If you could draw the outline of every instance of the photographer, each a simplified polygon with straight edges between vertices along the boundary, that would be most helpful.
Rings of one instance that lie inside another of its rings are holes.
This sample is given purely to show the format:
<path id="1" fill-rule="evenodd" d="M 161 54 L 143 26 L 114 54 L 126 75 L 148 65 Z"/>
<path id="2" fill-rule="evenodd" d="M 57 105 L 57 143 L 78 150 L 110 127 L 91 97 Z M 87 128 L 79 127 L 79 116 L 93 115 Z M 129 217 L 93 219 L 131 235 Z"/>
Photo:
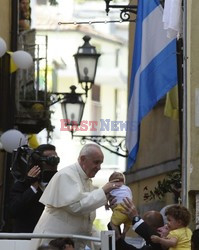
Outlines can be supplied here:
<path id="1" fill-rule="evenodd" d="M 26 179 L 25 177 L 24 180 L 16 180 L 11 190 L 10 195 L 9 207 L 11 215 L 13 218 L 13 232 L 20 233 L 32 233 L 36 224 L 40 217 L 43 211 L 44 206 L 39 200 L 46 186 L 52 177 L 57 171 L 57 166 L 59 162 L 59 158 L 57 155 L 55 146 L 48 144 L 42 144 L 33 151 L 28 159 Z"/>

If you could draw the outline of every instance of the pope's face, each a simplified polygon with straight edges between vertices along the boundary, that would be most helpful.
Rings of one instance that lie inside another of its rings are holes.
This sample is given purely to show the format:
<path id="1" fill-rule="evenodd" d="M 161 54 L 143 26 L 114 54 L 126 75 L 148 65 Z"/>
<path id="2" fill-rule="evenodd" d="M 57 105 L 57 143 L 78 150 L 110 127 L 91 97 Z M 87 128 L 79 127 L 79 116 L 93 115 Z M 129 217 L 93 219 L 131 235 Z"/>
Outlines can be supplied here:
<path id="1" fill-rule="evenodd" d="M 98 149 L 96 149 L 94 153 L 87 156 L 81 156 L 80 163 L 81 166 L 84 171 L 89 178 L 93 178 L 101 168 L 101 164 L 103 163 L 104 157 L 102 151 Z"/>

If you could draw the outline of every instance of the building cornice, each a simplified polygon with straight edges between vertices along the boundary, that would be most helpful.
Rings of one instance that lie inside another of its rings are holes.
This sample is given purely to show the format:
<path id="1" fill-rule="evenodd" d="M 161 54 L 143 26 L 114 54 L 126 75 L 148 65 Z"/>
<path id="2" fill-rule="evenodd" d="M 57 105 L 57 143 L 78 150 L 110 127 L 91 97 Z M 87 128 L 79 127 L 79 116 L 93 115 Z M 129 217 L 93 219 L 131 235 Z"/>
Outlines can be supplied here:
<path id="1" fill-rule="evenodd" d="M 174 159 L 154 165 L 143 168 L 133 171 L 130 173 L 125 173 L 126 183 L 127 184 L 132 184 L 138 181 L 141 181 L 145 179 L 154 177 L 160 175 L 165 174 L 171 171 L 177 170 L 180 164 L 180 158 L 175 158 L 177 159 Z"/>

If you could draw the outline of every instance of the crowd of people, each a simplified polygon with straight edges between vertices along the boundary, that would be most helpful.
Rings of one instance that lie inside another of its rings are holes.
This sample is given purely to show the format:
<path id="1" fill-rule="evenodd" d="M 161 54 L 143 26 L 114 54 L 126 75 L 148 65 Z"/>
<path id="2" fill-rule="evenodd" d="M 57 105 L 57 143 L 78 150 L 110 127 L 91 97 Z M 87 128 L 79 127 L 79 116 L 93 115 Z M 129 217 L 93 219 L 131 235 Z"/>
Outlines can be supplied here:
<path id="1" fill-rule="evenodd" d="M 157 250 L 165 249 L 174 250 L 188 249 L 193 250 L 199 249 L 199 229 L 192 231 L 188 228 L 190 221 L 191 215 L 187 208 L 181 205 L 175 204 L 170 206 L 166 209 L 165 214 L 168 222 L 164 225 L 163 215 L 158 211 L 148 211 L 141 218 L 133 201 L 133 197 L 131 189 L 125 185 L 125 179 L 123 174 L 119 172 L 115 172 L 109 177 L 109 181 L 103 186 L 99 188 L 95 188 L 92 183 L 92 179 L 101 168 L 104 158 L 103 152 L 99 146 L 95 144 L 88 144 L 84 145 L 79 154 L 77 162 L 62 169 L 57 171 L 59 160 L 55 146 L 48 144 L 43 144 L 33 151 L 26 178 L 22 181 L 16 180 L 12 188 L 10 195 L 10 212 L 13 218 L 13 232 L 22 233 L 53 234 L 74 234 L 79 235 L 94 236 L 93 224 L 95 217 L 96 209 L 102 206 L 112 209 L 112 215 L 107 229 L 115 231 L 116 239 L 116 250 L 134 250 L 139 249 L 125 241 L 125 237 L 128 230 L 131 229 L 137 233 L 143 240 L 142 250 L 146 249 Z M 31 239 L 30 244 L 30 250 L 72 250 L 74 249 L 83 250 L 87 245 L 92 249 L 100 249 L 99 245 L 82 239 L 74 240 L 71 238 L 66 238 L 44 239 Z M 123 223 L 123 232 L 120 228 Z"/>

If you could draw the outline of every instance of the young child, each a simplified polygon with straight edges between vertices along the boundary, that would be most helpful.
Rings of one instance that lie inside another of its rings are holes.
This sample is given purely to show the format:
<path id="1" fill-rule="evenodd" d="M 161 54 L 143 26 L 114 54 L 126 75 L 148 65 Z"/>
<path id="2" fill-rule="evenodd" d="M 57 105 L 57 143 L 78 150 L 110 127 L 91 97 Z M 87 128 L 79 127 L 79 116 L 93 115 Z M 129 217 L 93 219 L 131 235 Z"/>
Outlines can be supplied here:
<path id="1" fill-rule="evenodd" d="M 188 209 L 183 206 L 179 205 L 174 205 L 170 207 L 166 210 L 165 214 L 167 217 L 167 224 L 169 229 L 169 233 L 166 238 L 162 238 L 158 236 L 153 235 L 151 238 L 152 242 L 156 243 L 160 243 L 163 247 L 167 248 L 170 250 L 179 250 L 183 249 L 190 250 L 191 248 L 191 238 L 192 234 L 191 230 L 187 227 L 190 221 L 191 216 L 189 211 L 188 210 Z"/>
<path id="2" fill-rule="evenodd" d="M 127 186 L 123 184 L 120 188 L 115 189 L 110 192 L 110 193 L 116 200 L 116 205 L 113 209 L 113 211 L 110 224 L 113 230 L 114 229 L 116 232 L 116 239 L 117 237 L 117 232 L 119 235 L 119 226 L 122 224 L 124 224 L 124 228 L 121 236 L 124 238 L 127 231 L 132 223 L 131 221 L 126 214 L 125 214 L 121 212 L 125 210 L 124 209 L 121 204 L 122 202 L 123 204 L 123 199 L 127 197 L 132 200 L 132 194 L 131 189 Z M 119 172 L 115 172 L 109 177 L 109 181 L 116 179 L 118 179 L 119 182 L 121 182 L 125 183 L 125 178 L 123 174 Z"/>

